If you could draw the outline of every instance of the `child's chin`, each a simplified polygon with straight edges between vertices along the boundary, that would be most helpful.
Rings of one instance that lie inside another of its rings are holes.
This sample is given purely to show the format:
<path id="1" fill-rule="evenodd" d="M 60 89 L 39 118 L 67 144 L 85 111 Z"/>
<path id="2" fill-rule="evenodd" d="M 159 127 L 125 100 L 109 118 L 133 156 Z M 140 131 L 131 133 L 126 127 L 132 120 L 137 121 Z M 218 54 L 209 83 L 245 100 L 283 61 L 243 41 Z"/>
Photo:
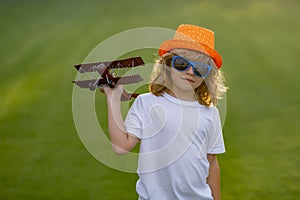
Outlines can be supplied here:
<path id="1" fill-rule="evenodd" d="M 189 92 L 190 91 L 194 91 L 194 90 L 189 82 L 184 82 L 186 83 L 181 83 L 183 84 L 178 85 L 178 89 L 179 88 L 184 91 Z"/>

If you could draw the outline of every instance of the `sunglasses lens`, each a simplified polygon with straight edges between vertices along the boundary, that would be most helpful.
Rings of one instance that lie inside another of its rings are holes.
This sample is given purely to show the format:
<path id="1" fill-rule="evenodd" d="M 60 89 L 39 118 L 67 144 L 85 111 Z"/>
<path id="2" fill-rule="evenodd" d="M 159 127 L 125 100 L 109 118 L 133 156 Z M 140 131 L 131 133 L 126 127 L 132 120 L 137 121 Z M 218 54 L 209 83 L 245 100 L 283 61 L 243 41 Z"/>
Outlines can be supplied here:
<path id="1" fill-rule="evenodd" d="M 198 63 L 195 65 L 195 69 L 194 73 L 199 76 L 201 77 L 205 77 L 209 74 L 210 70 L 210 69 L 209 65 L 202 63 Z"/>
<path id="2" fill-rule="evenodd" d="M 178 70 L 184 70 L 189 66 L 189 62 L 186 60 L 180 57 L 178 57 L 174 59 L 173 63 L 173 67 L 177 69 Z"/>

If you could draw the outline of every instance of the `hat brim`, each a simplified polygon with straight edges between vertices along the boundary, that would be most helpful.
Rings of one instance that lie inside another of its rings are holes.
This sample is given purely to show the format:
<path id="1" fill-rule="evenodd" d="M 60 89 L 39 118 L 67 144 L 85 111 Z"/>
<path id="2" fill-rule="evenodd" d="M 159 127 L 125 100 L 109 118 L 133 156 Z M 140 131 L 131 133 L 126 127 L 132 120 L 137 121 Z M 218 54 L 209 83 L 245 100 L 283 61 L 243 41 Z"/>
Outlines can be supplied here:
<path id="1" fill-rule="evenodd" d="M 201 52 L 206 54 L 211 57 L 214 61 L 219 70 L 220 67 L 221 69 L 222 63 L 222 58 L 219 53 L 215 50 L 203 44 L 200 44 L 192 41 L 174 40 L 166 40 L 168 41 L 164 41 L 160 46 L 159 51 L 159 55 L 161 56 L 170 51 L 173 49 L 180 48 L 193 50 Z"/>

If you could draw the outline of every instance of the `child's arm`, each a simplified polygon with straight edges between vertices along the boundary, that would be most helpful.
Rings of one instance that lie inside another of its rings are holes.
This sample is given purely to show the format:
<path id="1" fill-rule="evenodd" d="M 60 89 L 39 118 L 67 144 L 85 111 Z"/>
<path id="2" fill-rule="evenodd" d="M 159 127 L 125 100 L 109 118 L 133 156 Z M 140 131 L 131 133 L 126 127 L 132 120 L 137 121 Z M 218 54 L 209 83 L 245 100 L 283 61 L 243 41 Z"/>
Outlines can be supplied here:
<path id="1" fill-rule="evenodd" d="M 120 106 L 121 97 L 123 90 L 123 86 L 119 86 L 114 89 L 108 88 L 110 87 L 105 87 L 103 90 L 106 95 L 107 99 L 108 111 L 108 124 L 110 139 L 112 143 L 112 147 L 115 153 L 118 154 L 124 154 L 128 152 L 138 143 L 139 139 L 136 137 L 127 133 L 125 129 L 125 126 L 122 118 Z"/>
<path id="2" fill-rule="evenodd" d="M 209 175 L 207 179 L 207 181 L 210 187 L 211 187 L 212 193 L 214 200 L 219 200 L 221 199 L 220 190 L 220 170 L 218 162 L 216 155 L 212 154 L 208 154 L 207 157 L 208 160 L 210 165 L 209 170 Z"/>

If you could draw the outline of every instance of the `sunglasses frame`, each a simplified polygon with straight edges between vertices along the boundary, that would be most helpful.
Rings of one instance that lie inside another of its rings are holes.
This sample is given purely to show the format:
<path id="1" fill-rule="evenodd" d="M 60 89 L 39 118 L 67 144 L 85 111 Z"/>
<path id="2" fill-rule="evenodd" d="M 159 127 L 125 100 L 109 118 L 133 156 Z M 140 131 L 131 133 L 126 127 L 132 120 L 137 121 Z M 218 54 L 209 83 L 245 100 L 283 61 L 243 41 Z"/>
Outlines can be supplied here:
<path id="1" fill-rule="evenodd" d="M 171 66 L 175 69 L 182 72 L 188 70 L 190 67 L 191 66 L 193 70 L 194 75 L 204 79 L 205 78 L 209 75 L 212 69 L 212 66 L 201 62 L 194 62 L 187 59 L 183 57 L 176 55 L 172 57 L 172 59 Z M 186 68 L 181 70 L 176 68 L 174 65 L 174 63 L 177 58 L 180 58 L 188 62 L 188 64 Z M 201 76 L 203 75 L 198 75 L 198 73 L 200 74 L 196 69 L 195 65 L 198 63 L 202 63 L 200 64 L 208 68 L 208 71 L 205 75 Z"/>

